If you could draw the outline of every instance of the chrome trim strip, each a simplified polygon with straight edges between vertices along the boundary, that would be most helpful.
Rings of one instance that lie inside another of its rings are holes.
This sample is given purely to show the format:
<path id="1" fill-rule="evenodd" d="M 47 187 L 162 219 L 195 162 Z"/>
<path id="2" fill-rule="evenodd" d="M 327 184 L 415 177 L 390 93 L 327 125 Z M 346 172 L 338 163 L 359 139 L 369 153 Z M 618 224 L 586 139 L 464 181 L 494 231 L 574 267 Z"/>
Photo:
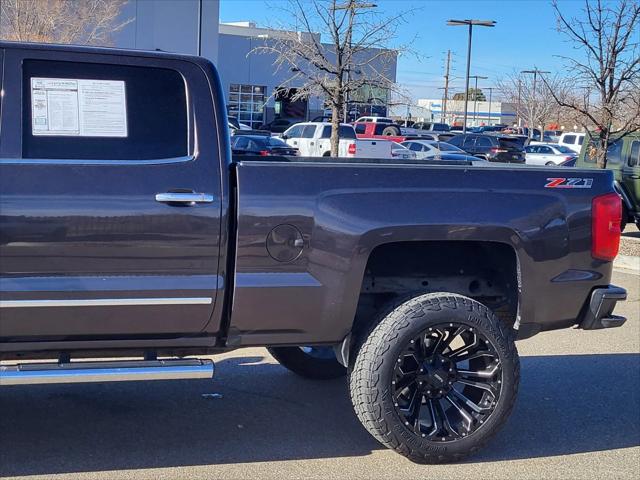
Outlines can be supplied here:
<path id="1" fill-rule="evenodd" d="M 148 165 L 157 165 L 183 163 L 189 162 L 194 160 L 195 156 L 178 157 L 161 159 L 138 160 L 134 159 L 130 160 L 91 160 L 87 159 L 81 160 L 59 159 L 35 159 L 13 158 L 0 158 L 0 165 L 62 165 L 81 166 L 85 165 L 90 166 L 125 166 Z"/>
<path id="2" fill-rule="evenodd" d="M 21 277 L 0 277 L 0 292 L 6 293 L 11 292 L 73 292 L 77 294 L 81 292 L 116 291 L 129 291 L 131 296 L 135 292 L 147 291 L 147 292 L 171 290 L 176 291 L 194 291 L 184 294 L 196 296 L 209 293 L 214 290 L 223 288 L 223 277 L 215 275 L 143 275 L 133 276 L 111 275 L 107 276 L 57 276 L 37 277 L 33 276 Z M 142 293 L 141 296 L 146 296 L 150 293 Z M 200 290 L 205 292 L 195 293 Z"/>
<path id="3" fill-rule="evenodd" d="M 208 305 L 212 303 L 212 298 L 208 297 L 194 297 L 192 298 L 121 298 L 115 299 L 111 298 L 99 299 L 88 299 L 32 300 L 0 300 L 0 308 L 28 308 L 51 307 L 82 307 L 105 306 L 138 306 L 161 305 Z"/>
<path id="4" fill-rule="evenodd" d="M 236 273 L 236 287 L 243 288 L 278 288 L 301 287 L 323 287 L 322 283 L 309 273 L 305 272 L 294 273 L 288 272 L 281 273 L 259 272 L 251 273 Z"/>

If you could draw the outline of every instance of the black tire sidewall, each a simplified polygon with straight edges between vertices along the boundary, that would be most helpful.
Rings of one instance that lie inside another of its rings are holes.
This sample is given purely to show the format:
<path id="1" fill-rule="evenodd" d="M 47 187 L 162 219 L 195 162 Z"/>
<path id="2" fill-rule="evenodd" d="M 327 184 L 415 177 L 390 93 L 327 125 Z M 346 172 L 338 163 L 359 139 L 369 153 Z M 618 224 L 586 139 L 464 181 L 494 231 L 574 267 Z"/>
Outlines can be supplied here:
<path id="1" fill-rule="evenodd" d="M 414 453 L 406 456 L 417 462 L 434 461 L 427 456 L 446 457 L 445 461 L 457 457 L 461 458 L 476 450 L 495 434 L 511 411 L 518 387 L 519 377 L 519 361 L 513 340 L 509 334 L 504 332 L 497 317 L 482 305 L 483 310 L 462 308 L 450 309 L 445 307 L 438 310 L 425 310 L 421 303 L 426 297 L 432 297 L 438 294 L 423 295 L 403 304 L 388 315 L 383 321 L 397 321 L 399 317 L 408 320 L 409 326 L 393 329 L 397 336 L 391 335 L 392 341 L 386 342 L 389 348 L 381 354 L 379 360 L 383 362 L 377 391 L 381 404 L 382 418 L 394 436 Z M 470 325 L 491 342 L 498 353 L 502 367 L 502 390 L 496 407 L 484 424 L 468 436 L 451 442 L 433 442 L 418 436 L 405 426 L 393 403 L 391 384 L 395 363 L 410 341 L 430 326 L 451 322 Z M 478 303 L 467 298 L 469 302 Z"/>
<path id="2" fill-rule="evenodd" d="M 305 378 L 322 380 L 342 377 L 346 375 L 347 369 L 339 363 L 336 358 L 329 359 L 317 358 L 310 355 L 305 352 L 299 347 L 268 347 L 269 353 L 284 367 L 296 374 Z"/>

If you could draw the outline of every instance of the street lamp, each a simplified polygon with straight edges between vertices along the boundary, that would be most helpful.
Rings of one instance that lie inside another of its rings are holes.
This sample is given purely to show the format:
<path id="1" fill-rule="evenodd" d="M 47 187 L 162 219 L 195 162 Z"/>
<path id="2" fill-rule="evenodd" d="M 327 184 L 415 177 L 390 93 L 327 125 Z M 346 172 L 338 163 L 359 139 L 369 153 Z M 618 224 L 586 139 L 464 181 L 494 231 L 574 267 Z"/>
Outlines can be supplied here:
<path id="1" fill-rule="evenodd" d="M 474 104 L 474 114 L 473 118 L 474 126 L 477 126 L 476 123 L 477 108 L 478 86 L 478 79 L 489 79 L 487 78 L 489 77 L 473 75 L 475 76 L 471 76 L 468 78 L 474 78 L 475 80 Z"/>
<path id="2" fill-rule="evenodd" d="M 493 27 L 496 25 L 496 21 L 490 20 L 480 20 L 472 19 L 456 20 L 452 19 L 447 21 L 447 26 L 468 26 L 468 45 L 467 56 L 466 77 L 465 100 L 463 133 L 466 133 L 468 97 L 469 85 L 472 36 L 472 30 L 474 25 L 488 27 Z"/>

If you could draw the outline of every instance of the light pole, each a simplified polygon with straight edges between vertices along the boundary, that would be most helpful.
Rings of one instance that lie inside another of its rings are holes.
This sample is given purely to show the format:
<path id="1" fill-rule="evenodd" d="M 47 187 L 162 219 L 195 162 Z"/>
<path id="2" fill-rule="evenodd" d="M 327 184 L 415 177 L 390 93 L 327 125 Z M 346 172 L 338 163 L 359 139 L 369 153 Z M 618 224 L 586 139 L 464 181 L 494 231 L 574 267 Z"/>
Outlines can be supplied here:
<path id="1" fill-rule="evenodd" d="M 536 67 L 532 70 L 525 70 L 521 71 L 521 74 L 533 74 L 533 78 L 532 95 L 531 101 L 535 102 L 536 99 L 536 89 L 537 75 L 540 74 L 551 73 L 548 71 L 541 71 Z M 528 136 L 531 141 L 533 134 L 534 125 L 529 125 L 528 130 Z M 542 129 L 540 141 L 543 141 L 543 137 L 544 125 Z M 532 117 L 532 124 L 534 119 Z M 534 104 L 535 109 L 535 103 Z"/>
<path id="2" fill-rule="evenodd" d="M 491 125 L 491 120 L 492 96 L 492 89 L 493 91 L 494 87 L 489 87 L 487 88 L 489 91 L 489 97 L 488 116 L 488 124 Z"/>
<path id="3" fill-rule="evenodd" d="M 473 25 L 489 27 L 493 27 L 496 25 L 496 21 L 490 20 L 478 20 L 474 19 L 454 20 L 447 20 L 447 26 L 468 26 L 468 47 L 467 54 L 466 77 L 465 95 L 464 116 L 463 133 L 466 133 L 468 97 L 471 54 L 472 36 Z"/>
<path id="4" fill-rule="evenodd" d="M 473 75 L 475 76 L 471 76 L 468 78 L 474 78 L 475 80 L 474 102 L 474 114 L 473 119 L 474 127 L 476 122 L 477 108 L 478 86 L 478 79 L 489 79 L 487 78 L 489 77 Z"/>

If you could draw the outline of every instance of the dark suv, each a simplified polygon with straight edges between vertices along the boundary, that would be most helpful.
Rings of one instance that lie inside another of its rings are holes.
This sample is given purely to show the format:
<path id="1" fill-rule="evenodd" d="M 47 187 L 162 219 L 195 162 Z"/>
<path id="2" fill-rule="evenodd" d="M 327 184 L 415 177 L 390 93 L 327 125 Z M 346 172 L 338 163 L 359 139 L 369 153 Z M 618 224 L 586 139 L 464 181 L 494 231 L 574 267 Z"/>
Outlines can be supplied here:
<path id="1" fill-rule="evenodd" d="M 470 154 L 493 162 L 510 163 L 525 163 L 524 147 L 526 139 L 519 137 L 513 137 L 492 135 L 474 134 L 459 134 L 448 140 L 449 143 L 458 147 Z"/>

